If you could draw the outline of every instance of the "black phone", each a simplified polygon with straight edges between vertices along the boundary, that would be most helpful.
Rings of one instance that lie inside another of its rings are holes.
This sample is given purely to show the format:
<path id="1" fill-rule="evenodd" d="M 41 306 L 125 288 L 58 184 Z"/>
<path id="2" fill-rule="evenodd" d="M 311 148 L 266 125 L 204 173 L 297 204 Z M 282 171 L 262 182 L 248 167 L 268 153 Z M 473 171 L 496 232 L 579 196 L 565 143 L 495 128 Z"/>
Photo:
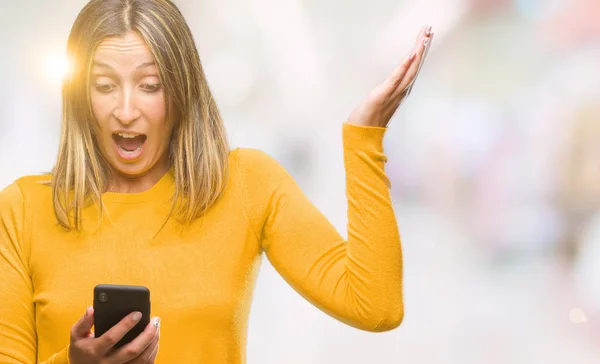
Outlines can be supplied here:
<path id="1" fill-rule="evenodd" d="M 150 292 L 148 288 L 143 286 L 104 284 L 99 284 L 94 289 L 94 334 L 96 338 L 101 336 L 128 315 L 133 312 L 138 311 L 142 313 L 142 317 L 138 324 L 125 335 L 113 348 L 118 348 L 130 342 L 143 332 L 150 320 L 151 307 Z"/>

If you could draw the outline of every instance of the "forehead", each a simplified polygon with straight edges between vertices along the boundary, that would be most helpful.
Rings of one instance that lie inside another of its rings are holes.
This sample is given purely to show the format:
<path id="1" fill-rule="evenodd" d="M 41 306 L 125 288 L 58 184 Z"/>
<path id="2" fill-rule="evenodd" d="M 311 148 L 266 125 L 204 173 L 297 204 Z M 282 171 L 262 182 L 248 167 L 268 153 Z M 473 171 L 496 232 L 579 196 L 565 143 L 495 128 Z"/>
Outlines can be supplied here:
<path id="1" fill-rule="evenodd" d="M 136 67 L 142 64 L 146 64 L 154 61 L 153 55 L 143 38 L 137 32 L 130 32 L 122 36 L 105 38 L 98 46 L 93 57 L 94 62 L 108 65 L 114 68 L 123 68 Z"/>

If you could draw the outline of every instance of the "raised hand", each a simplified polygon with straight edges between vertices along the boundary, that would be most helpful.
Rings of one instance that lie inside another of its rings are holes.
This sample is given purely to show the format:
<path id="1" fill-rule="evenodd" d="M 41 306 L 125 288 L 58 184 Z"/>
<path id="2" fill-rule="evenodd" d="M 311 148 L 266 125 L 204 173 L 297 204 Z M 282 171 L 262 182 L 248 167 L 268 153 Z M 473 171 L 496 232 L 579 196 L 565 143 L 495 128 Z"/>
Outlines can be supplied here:
<path id="1" fill-rule="evenodd" d="M 347 121 L 349 123 L 362 126 L 386 127 L 402 102 L 407 98 L 418 75 L 422 65 L 426 57 L 433 38 L 433 34 L 431 26 L 424 26 L 419 33 L 414 46 L 412 50 L 396 68 L 387 79 L 377 86 L 359 106 L 352 111 Z"/>

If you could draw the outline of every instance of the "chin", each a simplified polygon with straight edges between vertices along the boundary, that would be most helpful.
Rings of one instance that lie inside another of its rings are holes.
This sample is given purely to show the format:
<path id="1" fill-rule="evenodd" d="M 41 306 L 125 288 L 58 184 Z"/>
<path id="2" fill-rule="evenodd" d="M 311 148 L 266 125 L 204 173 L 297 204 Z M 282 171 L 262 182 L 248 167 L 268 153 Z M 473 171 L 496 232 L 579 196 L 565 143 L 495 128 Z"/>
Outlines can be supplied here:
<path id="1" fill-rule="evenodd" d="M 152 169 L 150 164 L 142 160 L 134 162 L 125 162 L 113 159 L 110 163 L 112 169 L 119 174 L 125 176 L 132 178 L 139 177 L 145 175 Z"/>

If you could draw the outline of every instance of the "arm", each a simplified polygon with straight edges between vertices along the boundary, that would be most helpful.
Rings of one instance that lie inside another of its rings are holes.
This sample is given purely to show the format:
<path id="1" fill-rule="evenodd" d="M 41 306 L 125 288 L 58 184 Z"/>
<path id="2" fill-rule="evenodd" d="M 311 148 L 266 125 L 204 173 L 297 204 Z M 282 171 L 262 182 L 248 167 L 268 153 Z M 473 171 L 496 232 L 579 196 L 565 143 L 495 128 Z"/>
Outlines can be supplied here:
<path id="1" fill-rule="evenodd" d="M 382 152 L 382 140 L 385 128 L 370 128 L 344 124 L 343 130 L 348 203 L 348 242 L 344 240 L 331 224 L 307 198 L 293 179 L 278 163 L 263 153 L 255 151 L 240 154 L 240 167 L 245 183 L 250 217 L 262 246 L 273 266 L 294 289 L 316 306 L 331 316 L 356 328 L 371 331 L 386 331 L 399 326 L 403 316 L 402 277 L 402 258 L 400 240 L 389 191 L 389 182 L 384 171 L 385 156 Z"/>
<path id="2" fill-rule="evenodd" d="M 27 239 L 25 232 L 26 210 L 24 206 L 25 202 L 20 187 L 15 183 L 0 192 L 0 278 L 0 350 L 0 363 L 8 363 L 31 364 L 36 363 L 37 344 L 33 298 L 33 287 L 28 267 L 29 253 L 26 243 Z M 67 356 L 66 348 L 41 364 L 51 364 L 68 363 Z"/>
<path id="3" fill-rule="evenodd" d="M 356 328 L 371 331 L 385 331 L 400 326 L 404 312 L 402 288 L 402 254 L 399 234 L 389 191 L 390 183 L 384 171 L 384 165 L 387 160 L 383 152 L 382 141 L 387 125 L 399 106 L 409 94 L 429 48 L 433 34 L 430 27 L 423 27 L 417 38 L 413 50 L 385 81 L 376 87 L 362 104 L 353 111 L 343 129 L 344 155 L 348 204 L 348 242 L 344 240 L 321 213 L 311 204 L 290 175 L 276 162 L 264 154 L 254 151 L 240 156 L 238 167 L 245 183 L 245 197 L 249 218 L 263 249 L 275 268 L 291 286 L 309 301 L 331 316 Z"/>

